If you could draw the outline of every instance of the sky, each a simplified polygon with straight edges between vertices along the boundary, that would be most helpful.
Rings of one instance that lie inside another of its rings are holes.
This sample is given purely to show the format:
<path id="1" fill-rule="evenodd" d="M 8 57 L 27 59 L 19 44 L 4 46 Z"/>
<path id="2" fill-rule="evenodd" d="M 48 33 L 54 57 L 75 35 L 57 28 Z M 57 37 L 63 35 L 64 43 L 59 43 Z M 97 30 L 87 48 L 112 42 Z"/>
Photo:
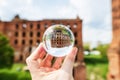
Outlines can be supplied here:
<path id="1" fill-rule="evenodd" d="M 112 25 L 111 20 L 112 22 L 111 15 L 111 0 L 0 0 L 0 19 L 4 21 L 8 21 L 12 20 L 15 15 L 18 14 L 21 16 L 19 17 L 23 19 L 34 20 L 51 19 L 69 19 L 76 18 L 76 16 L 79 16 L 83 21 L 83 31 L 82 29 L 83 37 L 83 42 L 89 42 L 94 45 L 95 45 L 99 42 L 104 43 L 110 43 L 112 38 Z"/>

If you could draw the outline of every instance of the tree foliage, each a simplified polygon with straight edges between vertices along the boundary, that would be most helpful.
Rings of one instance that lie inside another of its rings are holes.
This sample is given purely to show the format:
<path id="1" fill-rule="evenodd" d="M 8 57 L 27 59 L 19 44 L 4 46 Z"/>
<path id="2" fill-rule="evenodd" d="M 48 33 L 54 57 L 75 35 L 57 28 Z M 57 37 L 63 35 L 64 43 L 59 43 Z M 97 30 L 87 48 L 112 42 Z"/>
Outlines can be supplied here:
<path id="1" fill-rule="evenodd" d="M 14 57 L 14 52 L 13 48 L 9 45 L 9 41 L 4 35 L 0 34 L 0 68 L 4 68 L 5 67 L 10 68 L 11 67 L 13 63 L 13 58 L 14 60 L 13 55 Z"/>
<path id="2" fill-rule="evenodd" d="M 84 47 L 84 51 L 88 51 L 89 53 L 90 49 L 90 44 L 84 44 L 83 47 Z"/>
<path id="3" fill-rule="evenodd" d="M 104 57 L 108 56 L 107 55 L 107 51 L 109 47 L 109 44 L 99 44 L 96 49 L 102 53 L 100 54 Z"/>

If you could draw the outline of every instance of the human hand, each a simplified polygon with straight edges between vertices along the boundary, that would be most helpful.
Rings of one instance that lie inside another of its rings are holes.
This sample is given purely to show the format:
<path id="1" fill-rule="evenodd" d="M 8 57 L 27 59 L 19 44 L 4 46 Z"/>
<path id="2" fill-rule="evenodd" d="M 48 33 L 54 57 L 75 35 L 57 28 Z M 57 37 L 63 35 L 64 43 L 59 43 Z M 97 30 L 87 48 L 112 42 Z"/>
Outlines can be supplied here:
<path id="1" fill-rule="evenodd" d="M 73 70 L 73 66 L 75 58 L 77 52 L 77 48 L 75 46 L 70 53 L 66 56 L 64 61 L 62 65 L 62 62 L 64 58 L 62 57 L 56 58 L 55 62 L 54 62 L 52 66 L 52 64 L 53 56 L 52 56 L 48 54 L 46 56 L 46 53 L 43 47 L 42 42 L 37 48 L 26 60 L 27 65 L 31 75 L 32 79 L 33 80 L 73 80 L 72 72 Z"/>

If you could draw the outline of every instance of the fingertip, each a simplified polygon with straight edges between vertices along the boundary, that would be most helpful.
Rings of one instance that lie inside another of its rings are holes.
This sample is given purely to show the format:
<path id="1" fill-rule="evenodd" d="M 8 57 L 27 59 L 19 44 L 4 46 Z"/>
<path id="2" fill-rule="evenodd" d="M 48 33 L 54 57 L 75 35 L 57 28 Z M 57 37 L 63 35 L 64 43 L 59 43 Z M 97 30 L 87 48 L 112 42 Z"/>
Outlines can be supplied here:
<path id="1" fill-rule="evenodd" d="M 38 47 L 39 51 L 45 51 L 44 46 L 43 48 L 43 43 L 40 43 Z"/>
<path id="2" fill-rule="evenodd" d="M 32 53 L 29 57 L 30 59 L 35 60 L 38 58 L 39 58 L 41 52 L 45 51 L 43 47 L 43 43 L 40 43 L 39 45 Z"/>
<path id="3" fill-rule="evenodd" d="M 71 72 L 73 68 L 74 61 L 78 50 L 77 47 L 73 47 L 73 49 L 71 51 L 66 57 L 61 68 L 66 71 L 69 72 Z"/>
<path id="4" fill-rule="evenodd" d="M 38 46 L 38 48 L 43 47 L 43 43 L 40 43 Z"/>
<path id="5" fill-rule="evenodd" d="M 77 47 L 73 47 L 73 52 L 71 52 L 75 55 L 77 53 L 78 49 Z"/>
<path id="6" fill-rule="evenodd" d="M 77 47 L 73 47 L 73 48 L 68 56 L 69 59 L 73 61 L 74 61 L 75 57 L 77 53 L 78 49 Z"/>

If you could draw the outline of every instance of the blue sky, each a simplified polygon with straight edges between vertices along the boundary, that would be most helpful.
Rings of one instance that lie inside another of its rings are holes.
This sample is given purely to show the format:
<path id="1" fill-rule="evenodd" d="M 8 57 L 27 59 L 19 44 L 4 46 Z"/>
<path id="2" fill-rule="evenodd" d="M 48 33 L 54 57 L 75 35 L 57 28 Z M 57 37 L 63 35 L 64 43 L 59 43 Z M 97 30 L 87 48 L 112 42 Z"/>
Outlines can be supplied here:
<path id="1" fill-rule="evenodd" d="M 30 20 L 39 20 L 47 18 L 54 19 L 71 18 L 76 18 L 77 14 L 83 21 L 83 41 L 86 42 L 92 42 L 90 43 L 95 44 L 99 41 L 100 41 L 103 43 L 110 43 L 111 41 L 112 34 L 111 29 L 112 29 L 111 22 L 111 0 L 0 0 L 0 19 L 4 21 L 9 21 L 17 14 L 19 14 L 21 18 L 27 19 Z"/>

